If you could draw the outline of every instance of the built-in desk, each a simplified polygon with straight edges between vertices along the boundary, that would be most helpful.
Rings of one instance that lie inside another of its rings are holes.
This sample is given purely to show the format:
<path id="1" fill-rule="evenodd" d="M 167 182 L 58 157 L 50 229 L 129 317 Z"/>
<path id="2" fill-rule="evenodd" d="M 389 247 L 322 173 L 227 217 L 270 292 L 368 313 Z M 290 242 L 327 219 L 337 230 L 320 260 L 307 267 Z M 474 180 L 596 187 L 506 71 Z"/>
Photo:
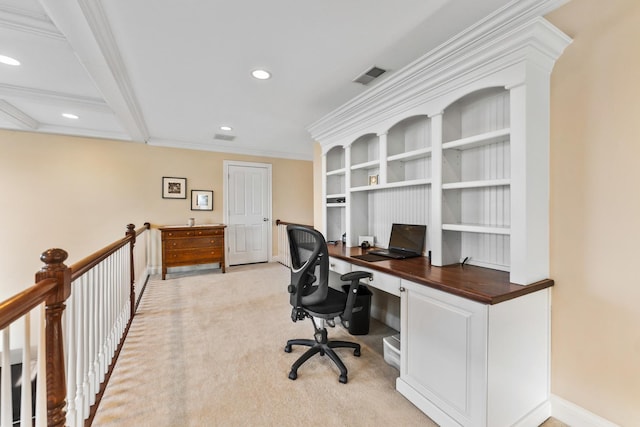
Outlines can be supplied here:
<path id="1" fill-rule="evenodd" d="M 455 265 L 442 267 L 431 266 L 427 257 L 369 262 L 352 257 L 363 253 L 360 248 L 329 244 L 330 268 L 339 273 L 360 270 L 373 272 L 373 281 L 367 284 L 400 297 L 400 322 L 401 342 L 400 375 L 396 382 L 396 389 L 441 426 L 539 426 L 550 414 L 549 392 L 550 316 L 550 291 L 553 281 L 548 279 L 526 286 L 508 283 L 509 273 L 472 266 Z"/>
<path id="2" fill-rule="evenodd" d="M 458 264 L 441 267 L 432 266 L 427 257 L 420 257 L 401 260 L 390 259 L 385 261 L 369 262 L 352 257 L 366 253 L 359 247 L 347 247 L 339 243 L 335 245 L 328 244 L 329 256 L 356 265 L 388 274 L 452 294 L 485 304 L 495 304 L 547 288 L 553 286 L 553 280 L 547 279 L 525 286 L 509 283 L 509 273 L 500 271 L 468 265 L 462 266 Z"/>

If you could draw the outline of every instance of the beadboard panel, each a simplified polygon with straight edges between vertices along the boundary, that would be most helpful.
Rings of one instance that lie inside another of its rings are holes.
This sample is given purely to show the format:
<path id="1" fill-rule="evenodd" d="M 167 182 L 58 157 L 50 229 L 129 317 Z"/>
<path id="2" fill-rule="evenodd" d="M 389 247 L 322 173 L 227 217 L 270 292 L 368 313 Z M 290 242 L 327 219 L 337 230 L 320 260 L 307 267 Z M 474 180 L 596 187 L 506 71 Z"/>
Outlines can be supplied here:
<path id="1" fill-rule="evenodd" d="M 387 248 L 391 229 L 391 224 L 395 223 L 416 224 L 427 224 L 427 240 L 425 244 L 425 251 L 430 250 L 430 243 L 428 237 L 428 233 L 430 221 L 430 214 L 429 203 L 431 195 L 431 186 L 415 186 L 410 187 L 370 191 L 368 197 L 368 226 L 375 238 L 376 245 Z"/>

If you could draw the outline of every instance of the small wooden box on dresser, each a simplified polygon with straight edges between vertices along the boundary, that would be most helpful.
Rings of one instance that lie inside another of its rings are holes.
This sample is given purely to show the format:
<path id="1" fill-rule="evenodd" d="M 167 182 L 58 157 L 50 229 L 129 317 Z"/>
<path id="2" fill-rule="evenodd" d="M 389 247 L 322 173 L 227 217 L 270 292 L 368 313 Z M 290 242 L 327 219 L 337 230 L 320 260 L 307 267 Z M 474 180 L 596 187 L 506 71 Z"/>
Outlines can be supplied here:
<path id="1" fill-rule="evenodd" d="M 221 224 L 206 224 L 194 226 L 160 226 L 162 246 L 162 279 L 166 279 L 167 268 L 203 264 L 219 263 L 223 274 L 225 270 L 225 260 L 224 231 L 227 225 Z"/>

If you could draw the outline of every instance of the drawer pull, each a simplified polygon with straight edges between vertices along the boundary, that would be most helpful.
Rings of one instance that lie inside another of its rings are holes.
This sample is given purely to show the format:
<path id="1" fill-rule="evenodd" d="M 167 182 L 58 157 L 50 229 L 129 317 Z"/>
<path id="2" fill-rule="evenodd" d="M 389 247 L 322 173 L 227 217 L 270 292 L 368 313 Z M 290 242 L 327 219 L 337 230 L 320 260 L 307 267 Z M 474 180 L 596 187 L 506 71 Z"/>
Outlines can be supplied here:
<path id="1" fill-rule="evenodd" d="M 400 287 L 399 290 L 401 292 L 405 292 L 406 289 L 404 287 Z"/>

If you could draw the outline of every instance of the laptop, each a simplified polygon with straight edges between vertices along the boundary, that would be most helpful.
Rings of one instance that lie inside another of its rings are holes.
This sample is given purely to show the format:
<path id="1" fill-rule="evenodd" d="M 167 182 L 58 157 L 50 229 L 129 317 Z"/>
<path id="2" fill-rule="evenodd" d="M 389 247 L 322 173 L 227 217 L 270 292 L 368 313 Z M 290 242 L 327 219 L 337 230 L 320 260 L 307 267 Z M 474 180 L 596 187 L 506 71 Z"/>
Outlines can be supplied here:
<path id="1" fill-rule="evenodd" d="M 398 224 L 394 223 L 392 225 L 388 249 L 379 249 L 367 252 L 370 254 L 378 255 L 395 259 L 402 259 L 421 256 L 424 248 L 426 229 L 426 225 L 420 225 Z"/>

